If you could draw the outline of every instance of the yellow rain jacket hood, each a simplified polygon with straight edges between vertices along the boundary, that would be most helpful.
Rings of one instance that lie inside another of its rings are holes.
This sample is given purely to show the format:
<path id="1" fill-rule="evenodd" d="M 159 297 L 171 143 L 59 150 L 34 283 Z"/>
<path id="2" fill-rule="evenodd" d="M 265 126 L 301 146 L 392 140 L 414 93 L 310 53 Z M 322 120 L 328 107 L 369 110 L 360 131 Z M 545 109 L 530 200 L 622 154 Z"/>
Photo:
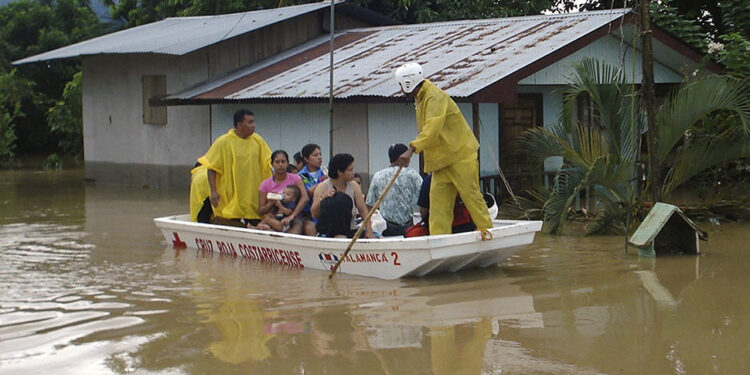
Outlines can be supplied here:
<path id="1" fill-rule="evenodd" d="M 431 172 L 441 169 L 474 153 L 479 148 L 479 144 L 471 129 L 456 104 L 448 94 L 428 80 L 424 80 L 423 84 L 416 96 L 416 113 L 418 136 L 409 144 L 415 148 L 415 153 L 423 152 L 424 172 Z"/>

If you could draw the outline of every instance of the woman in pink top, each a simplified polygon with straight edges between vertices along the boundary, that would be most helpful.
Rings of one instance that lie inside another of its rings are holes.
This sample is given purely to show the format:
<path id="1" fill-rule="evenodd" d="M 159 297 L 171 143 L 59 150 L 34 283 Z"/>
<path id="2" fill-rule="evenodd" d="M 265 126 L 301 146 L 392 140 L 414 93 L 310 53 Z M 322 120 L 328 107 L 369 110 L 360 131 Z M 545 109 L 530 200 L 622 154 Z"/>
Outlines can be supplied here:
<path id="1" fill-rule="evenodd" d="M 264 221 L 273 221 L 277 220 L 276 215 L 277 207 L 281 204 L 280 200 L 272 199 L 268 199 L 268 193 L 282 194 L 285 188 L 290 185 L 297 186 L 300 191 L 304 192 L 305 188 L 301 179 L 297 174 L 287 173 L 288 159 L 288 154 L 282 150 L 278 150 L 273 152 L 271 157 L 274 174 L 270 177 L 262 182 L 259 188 L 259 206 L 258 211 L 260 215 L 266 215 Z M 298 234 L 302 232 L 302 220 L 295 220 L 299 214 L 307 204 L 308 198 L 307 194 L 301 194 L 300 199 L 292 213 L 279 220 L 282 228 L 289 228 L 285 232 Z M 265 223 L 261 223 L 256 227 L 249 226 L 247 227 L 258 229 L 269 230 L 273 228 Z"/>

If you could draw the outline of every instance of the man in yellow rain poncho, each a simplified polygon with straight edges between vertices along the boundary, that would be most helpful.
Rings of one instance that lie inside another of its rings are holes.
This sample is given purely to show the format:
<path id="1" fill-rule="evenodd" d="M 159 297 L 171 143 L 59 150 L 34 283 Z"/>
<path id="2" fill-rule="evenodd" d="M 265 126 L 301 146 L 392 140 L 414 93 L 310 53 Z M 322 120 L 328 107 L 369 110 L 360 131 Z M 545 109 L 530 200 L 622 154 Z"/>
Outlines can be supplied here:
<path id="1" fill-rule="evenodd" d="M 241 109 L 234 113 L 234 129 L 216 139 L 205 155 L 197 160 L 208 169 L 207 175 L 210 188 L 210 202 L 214 208 L 215 220 L 216 224 L 239 226 L 248 226 L 253 227 L 259 223 L 261 218 L 257 211 L 259 186 L 262 181 L 271 176 L 270 163 L 271 150 L 263 138 L 255 132 L 255 118 L 253 113 L 245 109 Z"/>
<path id="2" fill-rule="evenodd" d="M 478 177 L 478 153 L 479 143 L 458 107 L 448 94 L 423 77 L 422 67 L 415 61 L 399 67 L 394 74 L 404 93 L 415 98 L 416 102 L 417 136 L 409 145 L 409 149 L 400 156 L 404 163 L 410 159 L 413 153 L 423 153 L 424 171 L 433 173 L 430 191 L 430 208 L 429 229 L 431 235 L 451 233 L 454 206 L 457 192 L 460 195 L 474 223 L 482 233 L 482 239 L 489 239 L 493 236 L 488 230 L 492 225 L 487 206 L 480 191 Z"/>

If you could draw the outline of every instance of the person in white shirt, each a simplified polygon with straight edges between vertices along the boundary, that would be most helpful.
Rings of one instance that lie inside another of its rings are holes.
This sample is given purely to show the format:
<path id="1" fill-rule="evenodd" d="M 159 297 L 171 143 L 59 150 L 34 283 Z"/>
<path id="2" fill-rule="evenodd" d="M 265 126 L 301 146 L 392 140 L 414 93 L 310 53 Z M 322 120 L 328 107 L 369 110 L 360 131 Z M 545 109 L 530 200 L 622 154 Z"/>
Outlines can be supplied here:
<path id="1" fill-rule="evenodd" d="M 406 229 L 413 224 L 413 213 L 419 195 L 422 179 L 416 171 L 408 168 L 409 162 L 405 161 L 401 172 L 379 206 L 381 215 L 388 225 L 382 236 L 395 236 L 404 235 Z M 399 143 L 390 146 L 388 151 L 390 166 L 375 173 L 366 196 L 366 204 L 370 209 L 378 199 L 398 169 L 399 165 L 399 156 L 409 148 L 404 144 Z"/>

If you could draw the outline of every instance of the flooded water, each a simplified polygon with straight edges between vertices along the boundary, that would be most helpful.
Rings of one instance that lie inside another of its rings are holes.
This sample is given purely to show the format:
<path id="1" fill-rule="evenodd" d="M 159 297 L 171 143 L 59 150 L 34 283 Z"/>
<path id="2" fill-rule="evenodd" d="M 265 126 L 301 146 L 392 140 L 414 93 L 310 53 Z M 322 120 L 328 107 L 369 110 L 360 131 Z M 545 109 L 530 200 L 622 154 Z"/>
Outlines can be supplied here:
<path id="1" fill-rule="evenodd" d="M 235 374 L 729 374 L 746 374 L 750 365 L 750 224 L 707 225 L 710 241 L 701 245 L 705 255 L 641 259 L 625 254 L 622 237 L 570 238 L 539 234 L 534 244 L 498 267 L 421 279 L 385 281 L 343 275 L 331 283 L 323 272 L 280 269 L 220 255 L 207 256 L 193 249 L 175 250 L 161 236 L 151 218 L 187 211 L 187 193 L 83 184 L 81 171 L 47 172 L 0 172 L 0 374 Z"/>

